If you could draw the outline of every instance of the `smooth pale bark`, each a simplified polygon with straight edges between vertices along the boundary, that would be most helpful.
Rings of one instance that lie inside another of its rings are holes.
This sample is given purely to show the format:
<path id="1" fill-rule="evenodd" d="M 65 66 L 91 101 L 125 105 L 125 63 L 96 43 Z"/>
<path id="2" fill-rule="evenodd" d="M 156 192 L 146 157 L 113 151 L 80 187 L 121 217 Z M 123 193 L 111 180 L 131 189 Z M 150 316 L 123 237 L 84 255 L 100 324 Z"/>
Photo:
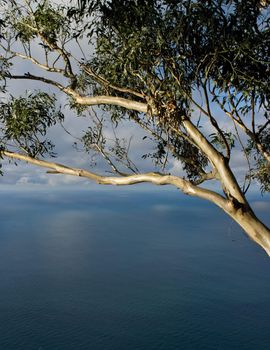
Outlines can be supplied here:
<path id="1" fill-rule="evenodd" d="M 83 169 L 70 167 L 60 164 L 30 157 L 24 154 L 6 151 L 2 151 L 1 155 L 11 158 L 24 161 L 44 168 L 51 169 L 48 173 L 55 174 L 63 174 L 87 178 L 94 181 L 99 184 L 110 185 L 116 185 L 120 186 L 136 184 L 147 182 L 157 185 L 172 185 L 177 187 L 185 194 L 208 200 L 214 203 L 218 206 L 222 208 L 227 205 L 227 200 L 219 194 L 207 189 L 202 188 L 180 177 L 169 175 L 165 175 L 157 173 L 149 173 L 135 174 L 127 176 L 103 176 Z"/>
<path id="2" fill-rule="evenodd" d="M 270 155 L 269 153 L 265 151 L 264 147 L 259 143 L 257 143 L 257 147 L 258 149 L 264 157 L 269 163 L 270 165 Z"/>
<path id="3" fill-rule="evenodd" d="M 206 154 L 208 158 L 211 162 L 218 173 L 224 192 L 228 195 L 233 199 L 237 200 L 239 203 L 247 205 L 247 202 L 235 178 L 235 177 L 227 163 L 225 159 L 211 144 L 189 119 L 183 120 L 183 124 L 194 141 L 204 154 Z"/>
<path id="4" fill-rule="evenodd" d="M 243 208 L 230 210 L 226 210 L 226 206 L 223 210 L 232 217 L 234 221 L 238 223 L 251 239 L 261 246 L 266 252 L 270 257 L 270 231 L 255 215 L 252 210 Z"/>

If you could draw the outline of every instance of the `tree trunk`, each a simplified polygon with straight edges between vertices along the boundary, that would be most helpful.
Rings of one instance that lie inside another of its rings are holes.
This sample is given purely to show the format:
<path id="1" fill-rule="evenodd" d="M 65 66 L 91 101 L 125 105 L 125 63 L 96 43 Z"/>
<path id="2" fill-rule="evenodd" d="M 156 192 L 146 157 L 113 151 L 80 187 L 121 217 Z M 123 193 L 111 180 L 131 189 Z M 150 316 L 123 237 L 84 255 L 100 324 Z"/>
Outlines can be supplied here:
<path id="1" fill-rule="evenodd" d="M 270 257 L 270 229 L 261 222 L 250 208 L 239 208 L 241 209 L 224 210 L 240 225 L 250 238 L 260 245 L 266 252 Z"/>

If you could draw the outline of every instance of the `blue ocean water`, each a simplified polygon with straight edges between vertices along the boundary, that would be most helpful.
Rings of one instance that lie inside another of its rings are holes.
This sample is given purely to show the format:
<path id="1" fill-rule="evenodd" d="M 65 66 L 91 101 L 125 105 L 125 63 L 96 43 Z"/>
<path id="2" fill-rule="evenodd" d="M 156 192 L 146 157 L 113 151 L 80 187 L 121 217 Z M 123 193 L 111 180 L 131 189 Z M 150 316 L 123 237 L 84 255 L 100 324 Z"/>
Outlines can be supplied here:
<path id="1" fill-rule="evenodd" d="M 105 191 L 75 190 L 6 191 L 1 192 L 0 213 L 1 224 L 0 237 L 0 350 L 89 350 L 142 350 L 211 349 L 228 350 L 269 349 L 270 338 L 270 260 L 262 250 L 246 238 L 238 227 L 218 209 L 208 203 L 182 196 L 177 191 L 158 190 L 154 191 L 111 189 Z M 270 205 L 260 199 L 254 202 L 261 216 L 270 224 Z"/>

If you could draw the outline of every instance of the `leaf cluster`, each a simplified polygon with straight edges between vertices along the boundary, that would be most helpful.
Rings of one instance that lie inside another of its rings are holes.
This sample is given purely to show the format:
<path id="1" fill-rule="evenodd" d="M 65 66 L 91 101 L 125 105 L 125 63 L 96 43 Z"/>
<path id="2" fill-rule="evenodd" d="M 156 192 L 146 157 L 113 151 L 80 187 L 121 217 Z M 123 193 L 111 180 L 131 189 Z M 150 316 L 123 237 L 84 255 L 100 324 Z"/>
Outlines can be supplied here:
<path id="1" fill-rule="evenodd" d="M 48 128 L 63 120 L 63 113 L 55 107 L 56 98 L 43 92 L 38 92 L 35 94 L 30 94 L 26 97 L 14 98 L 13 96 L 8 103 L 0 102 L 0 120 L 2 124 L 1 129 L 2 134 L 1 139 L 2 146 L 12 141 L 13 142 L 28 154 L 34 157 L 38 155 L 44 155 L 48 153 L 53 156 L 53 144 L 45 138 Z"/>
<path id="2" fill-rule="evenodd" d="M 257 148 L 255 140 L 250 140 L 248 146 L 246 150 L 252 158 L 255 163 L 255 167 L 251 169 L 249 177 L 258 181 L 261 187 L 261 192 L 270 192 L 270 165 L 268 161 L 262 156 L 261 152 Z M 260 145 L 261 144 L 263 148 L 263 151 L 270 152 L 270 129 L 269 127 L 263 130 L 259 136 Z"/>
<path id="3" fill-rule="evenodd" d="M 226 148 L 226 146 L 224 140 L 219 133 L 212 133 L 209 135 L 211 143 L 217 146 L 221 150 Z M 223 134 L 227 142 L 230 147 L 231 148 L 235 147 L 235 135 L 231 132 L 225 132 L 224 130 Z"/>
<path id="4" fill-rule="evenodd" d="M 241 91 L 249 91 L 256 86 L 261 90 L 269 92 L 269 74 L 265 73 L 270 70 L 269 33 L 269 19 L 263 19 L 259 1 L 250 0 L 244 1 L 236 0 L 232 1 L 212 0 L 206 3 L 195 1 L 143 1 L 129 0 L 121 1 L 108 1 L 100 7 L 101 18 L 97 26 L 96 58 L 92 63 L 99 73 L 107 77 L 110 82 L 139 89 L 165 104 L 167 98 L 180 102 L 185 92 L 189 92 L 192 87 L 200 85 L 203 78 L 212 79 L 218 88 L 224 91 L 231 85 Z"/>
<path id="5" fill-rule="evenodd" d="M 18 13 L 18 18 L 15 18 L 15 23 L 12 25 L 17 32 L 17 37 L 23 42 L 28 42 L 35 38 L 39 32 L 43 36 L 50 45 L 55 45 L 61 33 L 68 30 L 67 25 L 67 19 L 63 15 L 58 9 L 53 7 L 48 1 L 44 0 L 43 2 L 38 2 L 33 13 L 28 13 L 26 14 L 22 13 Z"/>

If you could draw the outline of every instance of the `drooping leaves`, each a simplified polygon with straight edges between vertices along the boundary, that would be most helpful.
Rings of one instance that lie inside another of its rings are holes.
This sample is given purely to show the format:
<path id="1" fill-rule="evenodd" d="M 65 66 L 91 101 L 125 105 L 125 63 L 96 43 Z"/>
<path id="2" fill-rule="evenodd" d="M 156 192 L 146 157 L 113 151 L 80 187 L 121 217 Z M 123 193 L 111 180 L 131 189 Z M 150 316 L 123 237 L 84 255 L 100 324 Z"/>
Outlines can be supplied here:
<path id="1" fill-rule="evenodd" d="M 261 151 L 257 148 L 256 144 L 257 143 L 250 139 L 247 149 L 247 151 L 250 155 L 252 159 L 255 163 L 255 166 L 251 170 L 249 176 L 253 179 L 257 180 L 260 184 L 262 193 L 265 192 L 270 192 L 270 165 L 269 161 L 263 156 Z M 262 146 L 262 150 L 270 154 L 270 128 L 265 128 L 259 136 L 260 145 Z"/>
<path id="2" fill-rule="evenodd" d="M 63 115 L 61 111 L 55 107 L 56 98 L 43 92 L 38 92 L 35 94 L 30 94 L 25 97 L 15 98 L 13 97 L 8 103 L 2 102 L 0 104 L 1 138 L 1 144 L 4 148 L 7 143 L 13 143 L 29 155 L 35 157 L 39 155 L 43 156 L 48 153 L 48 154 L 53 155 L 53 144 L 48 140 L 46 138 L 48 128 L 63 120 Z"/>

